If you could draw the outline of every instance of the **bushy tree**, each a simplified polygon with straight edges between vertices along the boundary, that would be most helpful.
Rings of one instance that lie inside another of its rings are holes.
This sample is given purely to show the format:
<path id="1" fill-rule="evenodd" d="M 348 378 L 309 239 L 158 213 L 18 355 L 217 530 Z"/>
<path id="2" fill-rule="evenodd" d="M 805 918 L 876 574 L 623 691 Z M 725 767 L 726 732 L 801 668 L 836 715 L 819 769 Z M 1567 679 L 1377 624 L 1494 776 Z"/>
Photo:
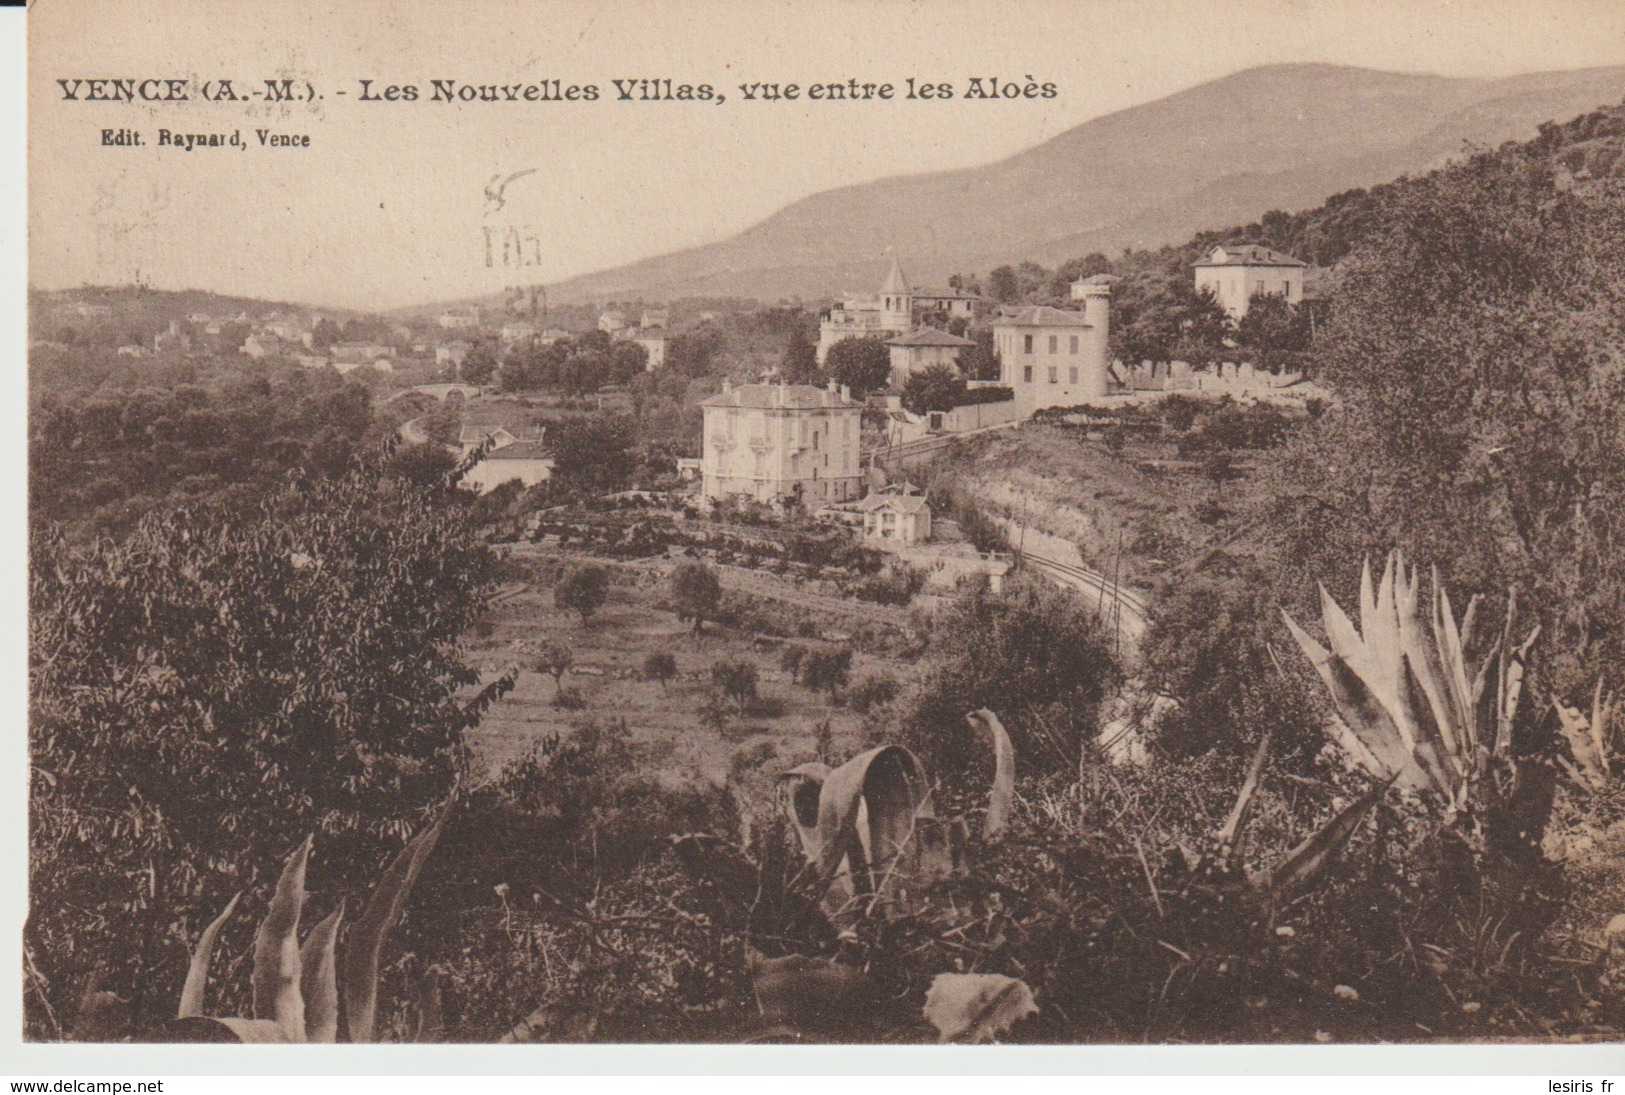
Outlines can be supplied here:
<path id="1" fill-rule="evenodd" d="M 106 988 L 134 998 L 139 1022 L 171 1015 L 183 971 L 174 956 L 237 890 L 264 890 L 289 849 L 317 829 L 329 877 L 340 887 L 360 885 L 449 792 L 463 762 L 462 733 L 503 688 L 491 687 L 469 702 L 482 677 L 462 656 L 461 637 L 483 612 L 495 562 L 446 495 L 362 467 L 337 480 L 295 480 L 257 505 L 180 507 L 145 519 L 124 542 L 102 541 L 73 551 L 49 529 L 35 535 L 30 573 L 30 915 L 25 945 L 64 1015 L 85 970 L 106 966 Z"/>
<path id="2" fill-rule="evenodd" d="M 479 342 L 470 347 L 459 368 L 460 378 L 472 384 L 485 384 L 490 383 L 498 368 L 498 359 L 493 347 L 487 342 Z"/>
<path id="3" fill-rule="evenodd" d="M 980 582 L 941 610 L 933 634 L 933 654 L 904 730 L 908 740 L 931 759 L 933 772 L 964 772 L 984 758 L 985 745 L 971 739 L 964 723 L 965 713 L 984 706 L 999 714 L 1028 770 L 1077 771 L 1080 758 L 1098 723 L 1098 708 L 1121 678 L 1111 638 L 1092 608 L 1073 595 L 1036 581 L 1007 581 L 1003 594 Z"/>
<path id="4" fill-rule="evenodd" d="M 1294 650 L 1263 569 L 1238 566 L 1221 573 L 1199 575 L 1172 583 L 1162 597 L 1140 652 L 1149 688 L 1178 702 L 1179 706 L 1156 726 L 1155 746 L 1174 757 L 1191 757 L 1213 750 L 1234 754 L 1249 751 L 1265 731 L 1274 733 L 1273 755 L 1311 757 L 1324 741 L 1318 729 L 1321 718 L 1295 658 L 1278 665 L 1270 647 L 1290 653 Z"/>
<path id="5" fill-rule="evenodd" d="M 1341 398 L 1337 407 L 1306 428 L 1281 463 L 1272 527 L 1279 531 L 1298 595 L 1306 597 L 1318 577 L 1350 600 L 1361 557 L 1401 547 L 1410 558 L 1435 561 L 1452 589 L 1497 591 L 1516 585 L 1522 606 L 1538 614 L 1558 688 L 1580 690 L 1625 658 L 1625 557 L 1612 530 L 1625 527 L 1625 448 L 1619 409 L 1624 404 L 1625 286 L 1625 203 L 1618 178 L 1564 188 L 1540 148 L 1514 148 L 1475 157 L 1389 195 L 1382 228 L 1345 262 L 1316 351 Z"/>
<path id="6" fill-rule="evenodd" d="M 702 562 L 694 561 L 681 564 L 672 573 L 671 590 L 675 609 L 680 622 L 692 622 L 694 635 L 701 634 L 705 620 L 713 616 L 720 606 L 722 598 L 721 584 L 714 570 Z"/>
<path id="7" fill-rule="evenodd" d="M 607 491 L 622 488 L 633 471 L 634 461 L 631 450 L 635 437 L 634 423 L 622 414 L 594 414 L 560 420 L 549 427 L 548 439 L 553 450 L 555 462 L 553 475 L 565 488 L 589 491 Z"/>
<path id="8" fill-rule="evenodd" d="M 544 641 L 538 651 L 535 665 L 538 672 L 546 672 L 554 678 L 556 694 L 562 692 L 562 677 L 573 667 L 573 650 L 568 644 L 554 640 Z"/>
<path id="9" fill-rule="evenodd" d="M 844 647 L 809 650 L 800 662 L 800 680 L 802 685 L 813 691 L 824 690 L 833 695 L 849 681 L 853 657 L 851 649 Z"/>
<path id="10" fill-rule="evenodd" d="M 977 345 L 962 350 L 958 356 L 957 364 L 962 375 L 971 380 L 999 380 L 1001 375 L 1001 363 L 995 348 L 993 333 L 990 328 L 981 327 L 971 330 L 967 336 Z"/>
<path id="11" fill-rule="evenodd" d="M 554 588 L 554 603 L 561 609 L 578 613 L 584 622 L 599 610 L 607 599 L 610 575 L 605 567 L 593 564 L 582 564 L 570 568 L 561 578 Z"/>
<path id="12" fill-rule="evenodd" d="M 816 348 L 804 330 L 797 329 L 788 337 L 780 364 L 780 374 L 787 383 L 819 385 L 825 383 L 825 377 L 817 362 Z"/>
<path id="13" fill-rule="evenodd" d="M 1240 345 L 1253 351 L 1258 364 L 1275 365 L 1309 348 L 1309 331 L 1307 311 L 1303 306 L 1291 304 L 1278 292 L 1252 295 L 1246 313 L 1236 325 L 1236 338 Z"/>
<path id="14" fill-rule="evenodd" d="M 901 395 L 902 406 L 911 413 L 923 415 L 932 412 L 943 412 L 953 410 L 967 391 L 967 383 L 958 370 L 946 364 L 936 364 L 910 374 L 904 384 Z"/>
<path id="15" fill-rule="evenodd" d="M 826 354 L 825 367 L 829 376 L 839 383 L 849 387 L 854 395 L 860 397 L 870 392 L 885 388 L 890 379 L 890 352 L 883 339 L 875 337 L 849 337 L 836 342 Z"/>

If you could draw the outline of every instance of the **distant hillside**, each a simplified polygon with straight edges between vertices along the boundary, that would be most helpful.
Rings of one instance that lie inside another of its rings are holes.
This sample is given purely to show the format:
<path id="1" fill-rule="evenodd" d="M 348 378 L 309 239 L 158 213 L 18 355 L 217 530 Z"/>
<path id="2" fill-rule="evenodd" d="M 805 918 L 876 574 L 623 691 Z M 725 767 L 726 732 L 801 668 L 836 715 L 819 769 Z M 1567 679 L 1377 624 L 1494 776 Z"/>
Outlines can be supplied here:
<path id="1" fill-rule="evenodd" d="M 1316 205 L 1334 193 L 1426 170 L 1472 146 L 1532 137 L 1539 122 L 1571 116 L 1625 96 L 1625 66 L 1482 81 L 1398 74 L 1313 63 L 1256 68 L 1078 126 L 1035 148 L 985 167 L 892 179 L 825 192 L 799 201 L 732 239 L 573 279 L 549 289 L 554 301 L 666 298 L 710 294 L 774 299 L 785 296 L 821 297 L 880 281 L 888 248 L 903 257 L 911 280 L 921 283 L 1022 258 L 1054 263 L 1088 252 L 1163 246 L 1214 224 L 1247 223 L 1270 209 L 1296 210 Z"/>

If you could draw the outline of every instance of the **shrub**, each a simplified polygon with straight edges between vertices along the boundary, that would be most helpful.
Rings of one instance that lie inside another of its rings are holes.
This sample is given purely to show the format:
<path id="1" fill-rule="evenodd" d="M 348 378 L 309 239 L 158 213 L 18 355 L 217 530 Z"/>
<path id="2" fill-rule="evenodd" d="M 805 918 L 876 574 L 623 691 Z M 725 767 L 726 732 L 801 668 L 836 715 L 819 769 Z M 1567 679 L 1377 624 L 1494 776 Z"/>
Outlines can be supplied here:
<path id="1" fill-rule="evenodd" d="M 808 653 L 807 648 L 797 644 L 787 644 L 781 652 L 780 661 L 781 667 L 790 674 L 793 683 L 799 683 L 803 663 Z"/>
<path id="2" fill-rule="evenodd" d="M 759 674 L 756 665 L 746 660 L 724 660 L 714 663 L 711 669 L 712 681 L 724 695 L 733 700 L 742 715 L 748 706 L 757 697 Z"/>
<path id="3" fill-rule="evenodd" d="M 847 705 L 859 714 L 867 714 L 873 709 L 889 703 L 896 699 L 902 692 L 902 685 L 892 677 L 879 675 L 871 675 L 863 678 L 852 685 L 845 697 Z"/>
<path id="4" fill-rule="evenodd" d="M 848 682 L 852 659 L 852 652 L 849 648 L 841 647 L 830 649 L 810 650 L 802 662 L 801 684 L 810 690 L 826 690 L 832 695 Z"/>
<path id="5" fill-rule="evenodd" d="M 671 652 L 649 652 L 642 663 L 642 674 L 645 680 L 658 680 L 664 689 L 669 681 L 677 675 L 678 669 L 675 657 Z"/>

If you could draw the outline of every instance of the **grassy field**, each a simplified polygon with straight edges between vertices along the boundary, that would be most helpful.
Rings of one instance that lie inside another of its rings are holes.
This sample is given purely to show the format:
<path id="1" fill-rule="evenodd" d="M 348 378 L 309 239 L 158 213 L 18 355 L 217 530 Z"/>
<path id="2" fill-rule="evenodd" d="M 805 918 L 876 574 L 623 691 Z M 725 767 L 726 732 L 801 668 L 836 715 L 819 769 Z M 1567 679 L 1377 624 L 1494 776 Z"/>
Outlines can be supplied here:
<path id="1" fill-rule="evenodd" d="M 482 767 L 490 774 L 554 733 L 565 735 L 588 718 L 625 719 L 642 754 L 646 770 L 671 784 L 722 784 L 741 753 L 770 773 L 812 757 L 820 725 L 827 721 L 836 750 L 847 754 L 861 741 L 863 719 L 857 713 L 793 682 L 780 667 L 780 649 L 791 641 L 817 646 L 819 639 L 782 639 L 742 627 L 710 623 L 698 638 L 663 605 L 672 563 L 655 561 L 632 564 L 604 563 L 614 578 L 606 604 L 588 621 L 558 609 L 545 582 L 539 579 L 493 608 L 489 634 L 471 641 L 473 657 L 492 678 L 515 664 L 521 667 L 516 688 L 491 710 L 470 738 Z M 759 702 L 719 731 L 699 716 L 712 691 L 711 665 L 723 659 L 751 661 L 759 671 Z M 823 635 L 846 634 L 852 629 L 853 614 L 820 614 L 789 582 L 758 572 L 749 578 L 754 599 L 766 600 L 779 586 L 800 619 L 814 619 Z M 572 648 L 574 664 L 561 683 L 581 696 L 582 707 L 572 710 L 555 705 L 557 690 L 552 676 L 534 669 L 534 645 L 549 639 Z M 911 668 L 903 660 L 855 649 L 851 679 L 882 673 L 905 681 Z M 654 652 L 671 652 L 679 675 L 665 685 L 640 679 L 644 658 Z M 894 614 L 865 604 L 858 610 L 883 620 Z"/>

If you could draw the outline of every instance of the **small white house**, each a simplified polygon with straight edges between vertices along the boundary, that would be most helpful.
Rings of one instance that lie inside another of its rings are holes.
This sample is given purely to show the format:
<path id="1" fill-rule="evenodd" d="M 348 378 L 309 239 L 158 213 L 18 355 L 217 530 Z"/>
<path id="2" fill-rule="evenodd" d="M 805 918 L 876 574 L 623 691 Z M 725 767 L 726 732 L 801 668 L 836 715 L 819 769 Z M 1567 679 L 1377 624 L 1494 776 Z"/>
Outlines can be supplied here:
<path id="1" fill-rule="evenodd" d="M 504 483 L 517 480 L 527 488 L 549 479 L 554 465 L 554 457 L 541 441 L 515 441 L 493 450 L 463 476 L 459 486 L 484 494 Z"/>
<path id="2" fill-rule="evenodd" d="M 863 533 L 865 538 L 877 542 L 879 546 L 908 547 L 929 540 L 931 533 L 931 510 L 924 496 L 882 493 L 869 495 L 854 507 L 863 517 Z"/>

